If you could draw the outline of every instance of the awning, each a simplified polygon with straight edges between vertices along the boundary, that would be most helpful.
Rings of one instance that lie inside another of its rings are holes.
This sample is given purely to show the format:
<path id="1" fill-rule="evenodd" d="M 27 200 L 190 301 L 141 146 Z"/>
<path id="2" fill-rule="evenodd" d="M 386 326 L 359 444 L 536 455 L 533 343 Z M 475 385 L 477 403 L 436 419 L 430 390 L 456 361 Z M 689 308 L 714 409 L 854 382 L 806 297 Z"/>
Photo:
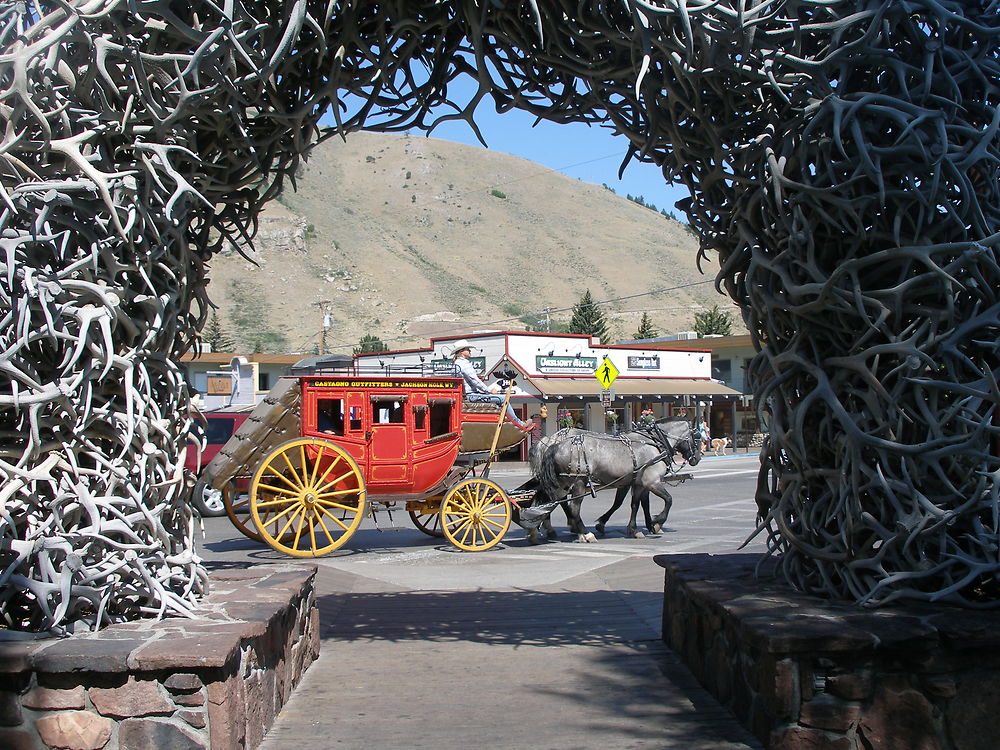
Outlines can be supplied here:
<path id="1" fill-rule="evenodd" d="M 676 379 L 626 378 L 619 377 L 614 382 L 610 390 L 618 397 L 634 396 L 673 398 L 685 396 L 704 396 L 738 398 L 744 396 L 741 392 L 711 380 Z M 595 378 L 548 378 L 530 377 L 526 380 L 546 398 L 577 397 L 599 399 L 602 390 Z"/>

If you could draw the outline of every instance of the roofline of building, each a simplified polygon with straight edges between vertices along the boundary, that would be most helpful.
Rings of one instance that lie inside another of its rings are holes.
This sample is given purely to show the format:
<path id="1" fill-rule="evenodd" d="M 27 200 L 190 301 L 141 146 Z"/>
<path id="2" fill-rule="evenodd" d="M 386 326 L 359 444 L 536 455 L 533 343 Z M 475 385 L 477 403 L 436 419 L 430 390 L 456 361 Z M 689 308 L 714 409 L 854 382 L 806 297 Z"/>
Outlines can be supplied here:
<path id="1" fill-rule="evenodd" d="M 303 359 L 304 355 L 249 353 L 221 352 L 203 352 L 196 354 L 190 351 L 181 356 L 181 362 L 191 362 L 214 363 L 229 365 L 235 357 L 244 357 L 250 362 L 256 362 L 260 364 L 294 364 Z"/>
<path id="2" fill-rule="evenodd" d="M 753 347 L 753 340 L 751 334 L 741 334 L 737 335 L 700 337 L 696 339 L 687 341 L 696 341 L 707 350 L 713 351 L 717 349 L 743 347 Z M 646 340 L 641 342 L 635 342 L 628 345 L 632 347 L 640 346 L 653 349 L 666 350 L 672 350 L 677 348 L 671 345 L 679 342 L 673 340 L 669 341 Z"/>
<path id="3" fill-rule="evenodd" d="M 663 345 L 649 346 L 647 342 L 632 344 L 594 344 L 592 336 L 587 334 L 553 333 L 512 330 L 506 330 L 471 334 L 461 334 L 449 336 L 435 336 L 430 339 L 431 345 L 427 347 L 419 347 L 378 352 L 369 352 L 362 354 L 354 355 L 354 359 L 390 354 L 413 354 L 430 353 L 434 351 L 438 343 L 463 339 L 469 340 L 493 337 L 504 337 L 504 351 L 509 353 L 508 339 L 512 336 L 520 336 L 577 340 L 585 340 L 591 349 L 626 350 L 641 349 L 652 349 L 704 353 L 712 350 L 708 348 L 695 348 L 688 346 L 669 346 Z"/>

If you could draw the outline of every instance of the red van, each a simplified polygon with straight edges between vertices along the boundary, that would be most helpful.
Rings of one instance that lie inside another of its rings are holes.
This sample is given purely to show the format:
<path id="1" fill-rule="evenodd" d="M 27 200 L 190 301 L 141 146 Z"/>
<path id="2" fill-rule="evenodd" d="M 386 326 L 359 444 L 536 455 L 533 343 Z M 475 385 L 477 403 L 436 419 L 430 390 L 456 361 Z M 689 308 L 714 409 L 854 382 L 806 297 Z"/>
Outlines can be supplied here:
<path id="1" fill-rule="evenodd" d="M 207 446 L 202 450 L 193 442 L 188 445 L 185 468 L 199 478 L 192 493 L 192 502 L 203 516 L 212 517 L 225 515 L 225 510 L 220 491 L 208 487 L 200 478 L 203 468 L 212 460 L 222 447 L 250 415 L 251 410 L 248 406 L 238 410 L 225 410 L 201 413 L 207 422 L 206 431 Z"/>

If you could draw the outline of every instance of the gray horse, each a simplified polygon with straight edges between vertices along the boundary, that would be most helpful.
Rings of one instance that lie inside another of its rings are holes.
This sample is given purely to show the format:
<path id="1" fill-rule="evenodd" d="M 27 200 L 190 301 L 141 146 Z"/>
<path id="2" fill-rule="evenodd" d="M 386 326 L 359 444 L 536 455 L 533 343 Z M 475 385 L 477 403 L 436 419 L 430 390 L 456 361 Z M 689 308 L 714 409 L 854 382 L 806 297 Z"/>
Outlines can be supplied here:
<path id="1" fill-rule="evenodd" d="M 583 543 L 597 540 L 583 523 L 579 513 L 583 495 L 596 488 L 614 487 L 620 489 L 616 501 L 618 505 L 630 488 L 634 494 L 628 535 L 634 536 L 639 499 L 651 492 L 664 500 L 664 509 L 648 524 L 662 526 L 673 503 L 666 484 L 672 471 L 674 453 L 679 452 L 692 467 L 700 461 L 700 443 L 693 437 L 690 424 L 684 418 L 660 419 L 647 430 L 623 433 L 615 436 L 576 429 L 565 429 L 540 440 L 530 456 L 535 495 L 529 507 L 522 509 L 515 520 L 526 529 L 532 542 L 537 541 L 540 526 L 552 534 L 547 517 L 556 504 L 562 504 L 571 530 Z"/>

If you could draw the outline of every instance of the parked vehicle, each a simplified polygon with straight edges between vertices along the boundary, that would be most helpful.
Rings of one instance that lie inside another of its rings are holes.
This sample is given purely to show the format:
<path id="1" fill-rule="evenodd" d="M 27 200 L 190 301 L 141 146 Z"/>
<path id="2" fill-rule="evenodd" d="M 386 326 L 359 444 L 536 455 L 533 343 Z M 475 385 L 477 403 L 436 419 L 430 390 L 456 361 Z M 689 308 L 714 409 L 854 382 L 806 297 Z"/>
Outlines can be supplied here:
<path id="1" fill-rule="evenodd" d="M 192 492 L 192 502 L 202 516 L 209 517 L 221 516 L 226 514 L 222 493 L 208 485 L 201 476 L 204 469 L 236 431 L 250 415 L 250 408 L 242 407 L 238 410 L 226 410 L 201 413 L 206 422 L 206 444 L 204 448 L 193 442 L 188 447 L 185 468 L 193 473 L 197 480 Z"/>

